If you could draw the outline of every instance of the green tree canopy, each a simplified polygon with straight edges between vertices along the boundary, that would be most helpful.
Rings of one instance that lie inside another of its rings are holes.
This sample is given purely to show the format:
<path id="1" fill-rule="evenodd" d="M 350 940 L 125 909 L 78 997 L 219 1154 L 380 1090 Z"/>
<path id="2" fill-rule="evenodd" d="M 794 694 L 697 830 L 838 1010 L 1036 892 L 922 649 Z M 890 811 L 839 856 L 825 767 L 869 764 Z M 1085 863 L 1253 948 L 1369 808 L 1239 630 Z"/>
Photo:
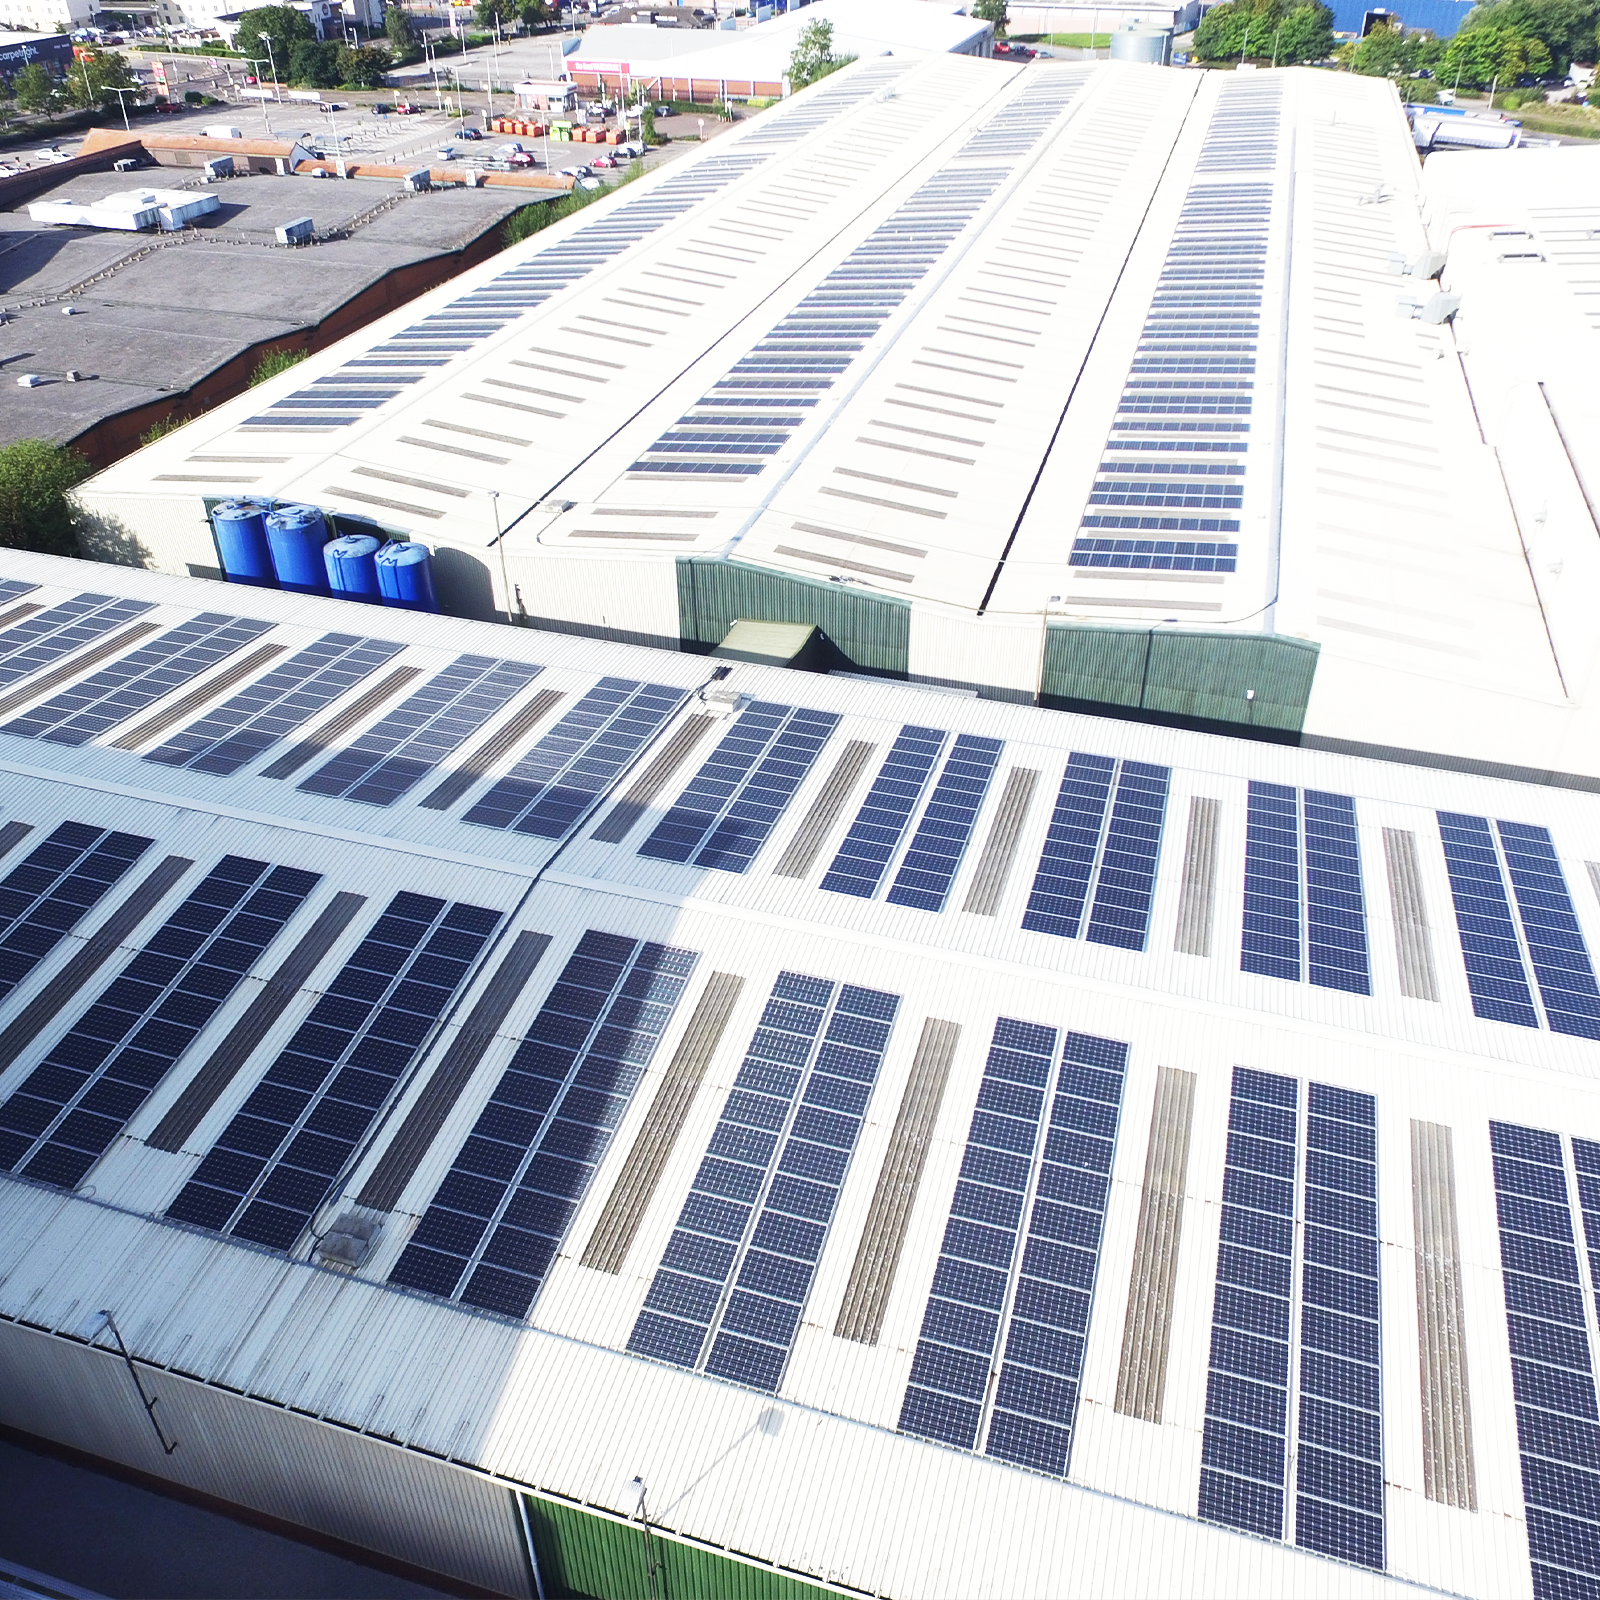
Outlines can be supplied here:
<path id="1" fill-rule="evenodd" d="M 1339 58 L 1344 65 L 1358 74 L 1398 79 L 1409 77 L 1412 73 L 1435 66 L 1440 59 L 1442 47 L 1432 33 L 1426 30 L 1405 31 L 1392 25 L 1375 26 L 1364 38 L 1340 48 Z"/>
<path id="2" fill-rule="evenodd" d="M 386 7 L 384 15 L 384 26 L 392 57 L 397 63 L 408 59 L 415 48 L 415 36 L 409 14 L 399 4 L 391 4 Z"/>
<path id="3" fill-rule="evenodd" d="M 1319 0 L 1304 0 L 1292 5 L 1283 0 L 1226 0 L 1207 12 L 1195 34 L 1194 51 L 1202 60 L 1255 59 L 1277 60 L 1282 65 L 1325 59 L 1333 50 L 1333 13 Z"/>
<path id="4" fill-rule="evenodd" d="M 797 91 L 818 81 L 852 61 L 854 57 L 836 57 L 832 52 L 834 29 L 831 21 L 820 19 L 806 24 L 802 29 L 786 70 L 793 90 Z"/>
<path id="5" fill-rule="evenodd" d="M 119 97 L 114 91 L 118 89 L 136 90 L 140 87 L 124 57 L 115 51 L 91 51 L 73 61 L 66 75 L 65 88 L 67 97 L 72 104 L 84 107 L 99 105 L 109 108 L 117 104 Z"/>
<path id="6" fill-rule="evenodd" d="M 338 83 L 354 88 L 382 88 L 386 76 L 392 65 L 392 59 L 386 50 L 368 46 L 353 47 L 339 46 L 337 50 Z"/>
<path id="7" fill-rule="evenodd" d="M 525 29 L 532 31 L 544 25 L 552 19 L 553 9 L 548 0 L 516 0 L 515 15 Z"/>
<path id="8" fill-rule="evenodd" d="M 340 45 L 333 41 L 301 41 L 293 46 L 288 65 L 288 78 L 294 85 L 321 89 L 337 87 L 342 80 L 339 69 Z"/>
<path id="9" fill-rule="evenodd" d="M 1482 27 L 1498 27 L 1541 42 L 1549 53 L 1555 70 L 1564 72 L 1573 60 L 1588 61 L 1594 60 L 1600 19 L 1600 0 L 1481 0 L 1466 17 L 1462 31 L 1472 31 Z"/>
<path id="10" fill-rule="evenodd" d="M 74 511 L 66 495 L 90 470 L 87 462 L 75 452 L 43 439 L 20 440 L 0 450 L 0 548 L 26 550 L 55 555 L 74 556 L 79 554 L 74 529 Z"/>
<path id="11" fill-rule="evenodd" d="M 1004 37 L 1008 26 L 1007 0 L 974 0 L 971 9 L 971 14 L 974 19 L 992 23 L 996 37 Z"/>
<path id="12" fill-rule="evenodd" d="M 56 82 L 42 65 L 36 62 L 23 67 L 16 75 L 13 81 L 13 90 L 19 107 L 26 112 L 50 111 L 59 93 Z"/>
<path id="13" fill-rule="evenodd" d="M 280 73 L 288 73 L 295 44 L 316 42 L 315 28 L 303 14 L 289 5 L 274 5 L 243 12 L 235 40 L 235 47 L 242 56 L 251 59 L 269 73 L 273 62 Z"/>
<path id="14" fill-rule="evenodd" d="M 1503 86 L 1512 86 L 1521 75 L 1541 75 L 1551 70 L 1551 53 L 1542 41 L 1509 28 L 1489 25 L 1463 29 L 1450 40 L 1444 51 L 1439 70 L 1440 80 L 1449 83 L 1460 82 L 1476 86 L 1487 86 L 1497 82 Z"/>

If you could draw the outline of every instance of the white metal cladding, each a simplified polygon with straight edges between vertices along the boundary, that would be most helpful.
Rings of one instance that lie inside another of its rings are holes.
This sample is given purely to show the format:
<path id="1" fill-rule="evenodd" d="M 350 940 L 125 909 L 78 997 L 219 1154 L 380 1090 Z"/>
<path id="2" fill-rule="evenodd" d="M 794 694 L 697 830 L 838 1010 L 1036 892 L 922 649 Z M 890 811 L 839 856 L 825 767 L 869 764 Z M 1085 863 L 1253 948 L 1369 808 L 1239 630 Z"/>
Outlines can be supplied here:
<path id="1" fill-rule="evenodd" d="M 514 1505 L 507 1487 L 351 1429 L 167 1373 L 156 1379 L 161 1426 L 179 1447 L 166 1456 L 145 1416 L 127 1369 L 115 1353 L 47 1335 L 18 1323 L 0 1324 L 0 1366 L 5 1372 L 3 1412 L 7 1425 L 52 1439 L 254 1510 L 504 1595 L 529 1596 L 533 1592 Z"/>
<path id="2" fill-rule="evenodd" d="M 305 908 L 178 1060 L 76 1194 L 0 1179 L 0 1316 L 67 1339 L 108 1306 L 141 1362 L 270 1403 L 506 1480 L 618 1512 L 637 1472 L 669 1531 L 868 1592 L 993 1595 L 1164 1591 L 1181 1579 L 1194 1593 L 1375 1593 L 1401 1583 L 1496 1597 L 1531 1593 L 1488 1137 L 1490 1119 L 1594 1135 L 1595 1041 L 1474 1015 L 1440 835 L 1439 810 L 1548 828 L 1587 950 L 1600 943 L 1600 910 L 1585 863 L 1600 860 L 1600 800 L 1575 790 L 1063 714 L 897 685 L 734 664 L 714 686 L 740 703 L 792 704 L 839 720 L 744 873 L 675 864 L 637 853 L 744 713 L 722 715 L 619 843 L 598 839 L 626 772 L 560 842 L 460 822 L 470 798 L 442 812 L 329 800 L 253 774 L 204 778 L 114 747 L 121 727 L 76 748 L 0 735 L 0 821 L 33 824 L 0 860 L 1 877 L 64 819 L 140 832 L 196 869 L 232 852 L 321 873 Z M 1232 1069 L 1239 1065 L 1376 1095 L 1387 1578 L 1207 1526 L 1196 1515 Z M 1055 1479 L 896 1432 L 997 1017 L 1126 1042 L 1128 1063 L 1066 1477 Z M 881 989 L 901 999 L 777 1392 L 763 1393 L 626 1355 L 627 1342 L 780 971 Z M 695 952 L 697 961 L 523 1322 L 388 1285 L 389 1275 L 579 941 L 591 930 Z M 282 1254 L 160 1220 L 397 889 L 489 907 L 504 919 L 293 1248 Z M 1370 996 L 1240 971 L 1249 784 L 1354 797 L 1372 983 Z M 1143 950 L 1022 927 L 1063 774 L 1073 752 L 1171 770 Z M 942 913 L 824 891 L 819 884 L 892 744 L 907 724 L 1003 744 Z M 1464 1510 L 1427 1499 L 1410 1126 L 1413 1120 L 1451 1129 L 1460 1238 L 1461 1312 L 1479 1504 Z M 1159 1425 L 1114 1409 L 1152 1108 L 1162 1067 L 1195 1075 L 1183 1232 L 1171 1284 L 1172 1346 Z M 549 935 L 549 947 L 488 1035 L 365 1259 L 352 1275 L 309 1263 L 314 1240 L 352 1208 L 521 932 Z M 960 1030 L 874 1345 L 834 1333 L 926 1018 Z M 744 981 L 618 1272 L 586 1268 L 580 1260 L 713 973 Z M 625 645 L 374 611 L 419 661 L 479 653 L 547 664 L 524 693 L 618 676 L 696 690 L 713 664 Z M 156 1148 L 151 1134 L 318 910 L 342 892 L 367 899 L 177 1148 Z M 1211 801 L 1217 822 L 1210 955 L 1178 927 L 1187 821 L 1194 798 Z M 1014 769 L 1039 773 L 994 915 L 962 909 Z M 874 749 L 802 879 L 774 871 L 848 744 Z M 390 1528 L 397 1490 L 374 1476 L 352 1506 L 317 1511 L 372 1547 L 438 1567 L 445 1561 Z M 339 603 L 228 589 L 228 599 L 298 642 L 350 622 Z M 103 592 L 155 599 L 168 626 L 199 612 L 218 591 L 188 580 L 105 567 L 92 570 Z M 23 980 L 0 1018 L 1 1031 L 48 991 L 111 914 L 115 891 Z M 103 977 L 58 1010 L 0 1077 L 1 1106 L 93 999 Z M 8 555 L 4 572 L 44 602 L 77 590 L 83 567 Z M 1408 994 L 1398 955 L 1424 906 L 1438 999 Z M 1417 867 L 1399 927 L 1388 880 L 1387 833 L 1411 835 Z M 184 879 L 124 935 L 130 955 L 186 893 Z M 727 707 L 692 697 L 637 755 L 648 763 L 683 719 Z M 513 740 L 481 784 L 503 774 L 543 735 L 548 719 Z M 87 1413 L 71 1441 L 124 1460 L 121 1432 L 94 1442 Z M 210 1491 L 254 1503 L 218 1463 Z M 66 1436 L 29 1412 L 17 1425 Z"/>

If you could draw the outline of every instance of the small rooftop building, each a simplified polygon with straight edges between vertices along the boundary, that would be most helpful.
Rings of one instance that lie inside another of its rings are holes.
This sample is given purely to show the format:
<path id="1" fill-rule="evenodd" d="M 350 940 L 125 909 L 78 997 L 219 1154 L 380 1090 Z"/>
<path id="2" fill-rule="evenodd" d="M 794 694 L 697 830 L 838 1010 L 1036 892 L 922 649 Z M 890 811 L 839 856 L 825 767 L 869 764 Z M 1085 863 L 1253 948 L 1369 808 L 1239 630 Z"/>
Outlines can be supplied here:
<path id="1" fill-rule="evenodd" d="M 495 1594 L 854 1596 L 1568 1597 L 1589 1592 L 1600 1519 L 1593 1479 L 1600 1018 L 1600 797 L 1567 788 L 981 700 L 969 695 L 7 553 L 0 580 L 0 1421 Z"/>

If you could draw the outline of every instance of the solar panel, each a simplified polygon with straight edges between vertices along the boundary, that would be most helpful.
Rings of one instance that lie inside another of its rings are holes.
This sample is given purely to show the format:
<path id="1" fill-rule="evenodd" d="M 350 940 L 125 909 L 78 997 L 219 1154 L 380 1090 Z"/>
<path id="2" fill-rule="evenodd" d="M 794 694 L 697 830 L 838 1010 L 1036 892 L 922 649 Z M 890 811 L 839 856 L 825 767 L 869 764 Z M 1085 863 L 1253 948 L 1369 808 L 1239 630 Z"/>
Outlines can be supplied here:
<path id="1" fill-rule="evenodd" d="M 898 1424 L 901 1431 L 984 1453 L 1054 1476 L 1066 1473 L 1122 1094 L 1127 1045 L 1069 1032 L 1056 1065 L 1057 1030 L 1004 1017 L 997 1020 Z M 999 1355 L 998 1383 L 989 1383 Z"/>
<path id="2" fill-rule="evenodd" d="M 465 814 L 465 822 L 552 839 L 563 838 L 656 734 L 685 698 L 685 691 L 675 686 L 604 677 Z"/>
<path id="3" fill-rule="evenodd" d="M 1543 827 L 1499 821 L 1496 826 L 1548 1026 L 1555 1032 L 1600 1040 L 1600 997 L 1591 960 L 1549 832 Z"/>
<path id="4" fill-rule="evenodd" d="M 111 597 L 103 594 L 85 593 L 39 612 L 0 632 L 0 686 L 11 684 L 64 657 L 90 641 L 104 637 L 117 626 L 154 609 L 153 603 Z M 17 593 L 30 592 L 32 585 L 13 585 Z"/>
<path id="5" fill-rule="evenodd" d="M 511 1061 L 390 1275 L 390 1282 L 518 1318 L 525 1317 L 671 1019 L 698 958 L 695 952 L 589 930 L 580 941 Z"/>
<path id="6" fill-rule="evenodd" d="M 285 1251 L 292 1247 L 347 1166 L 470 974 L 502 913 L 402 890 L 392 900 L 168 1208 L 167 1217 Z"/>
<path id="7" fill-rule="evenodd" d="M 0 732 L 69 745 L 84 745 L 217 664 L 248 642 L 271 630 L 274 624 L 258 620 L 207 612 L 176 626 L 0 728 Z"/>
<path id="8" fill-rule="evenodd" d="M 0 882 L 0 1000 L 17 986 L 104 897 L 152 843 L 150 838 L 68 820 L 59 826 Z"/>
<path id="9" fill-rule="evenodd" d="M 887 902 L 935 912 L 941 911 L 969 842 L 1005 742 L 964 734 L 956 738 L 886 897 Z"/>
<path id="10" fill-rule="evenodd" d="M 900 1002 L 895 995 L 787 972 L 780 973 L 629 1340 L 631 1351 L 770 1392 L 778 1390 Z"/>
<path id="11" fill-rule="evenodd" d="M 1600 1535 L 1600 1503 L 1594 1472 L 1600 1438 L 1584 1282 L 1579 1266 L 1561 1135 L 1503 1122 L 1490 1122 L 1504 1292 L 1533 1591 L 1537 1600 L 1563 1600 L 1590 1594 L 1595 1587 L 1593 1550 Z M 1571 1141 L 1591 1260 L 1598 1241 L 1589 1229 L 1600 1149 L 1591 1141 Z"/>
<path id="12" fill-rule="evenodd" d="M 1249 788 L 1241 970 L 1361 994 L 1371 993 L 1368 945 L 1355 806 L 1351 797 L 1252 781 Z"/>
<path id="13" fill-rule="evenodd" d="M 234 773 L 312 718 L 404 648 L 401 644 L 344 634 L 328 634 L 272 669 L 257 681 L 143 757 L 149 761 L 219 775 Z"/>
<path id="14" fill-rule="evenodd" d="M 1294 1078 L 1236 1067 L 1233 1073 L 1200 1477 L 1199 1516 L 1273 1540 L 1283 1538 L 1289 1402 L 1295 1204 L 1300 1086 Z"/>
<path id="15" fill-rule="evenodd" d="M 77 1186 L 284 927 L 320 879 L 318 874 L 229 855 L 222 860 L 50 1051 L 0 1110 L 0 1164 L 29 1178 L 71 1189 Z"/>
<path id="16" fill-rule="evenodd" d="M 918 805 L 928 781 L 950 735 L 944 730 L 905 724 L 891 749 L 820 887 L 825 890 L 869 899 L 875 894 Z"/>
<path id="17" fill-rule="evenodd" d="M 343 798 L 376 806 L 392 805 L 508 703 L 543 669 L 536 664 L 463 654 L 298 786 L 302 791 Z"/>
<path id="18" fill-rule="evenodd" d="M 1512 917 L 1502 865 L 1486 818 L 1440 811 L 1438 818 L 1465 968 L 1475 1016 L 1535 1028 L 1539 1026 L 1517 930 Z"/>
<path id="19" fill-rule="evenodd" d="M 756 700 L 739 714 L 717 747 L 637 852 L 642 856 L 744 873 L 800 787 L 840 719 L 837 715 Z"/>
<path id="20" fill-rule="evenodd" d="M 1022 924 L 1024 929 L 1066 938 L 1086 937 L 1089 942 L 1144 950 L 1165 819 L 1170 768 L 1073 751 L 1064 774 Z"/>
<path id="21" fill-rule="evenodd" d="M 1090 942 L 1143 951 L 1145 947 L 1165 819 L 1171 769 L 1147 763 L 1123 761 L 1119 768 L 1116 790 L 1097 873 L 1086 938 Z"/>
<path id="22" fill-rule="evenodd" d="M 1382 1442 L 1375 1101 L 1373 1096 L 1311 1083 L 1306 1128 L 1303 1254 L 1301 1281 L 1298 1439 L 1296 1458 L 1296 1544 L 1379 1570 L 1385 1566 L 1385 1493 Z"/>
<path id="23" fill-rule="evenodd" d="M 772 383 L 775 373 L 814 373 L 809 385 L 823 391 L 852 364 L 908 294 L 963 233 L 1009 172 L 1004 166 L 978 170 L 961 179 L 949 165 L 921 187 L 719 380 L 715 389 Z M 697 409 L 715 403 L 715 391 L 704 396 L 629 467 L 631 472 L 654 475 L 729 476 L 730 463 L 715 458 L 738 454 L 774 457 L 805 418 L 771 419 L 782 426 L 760 441 L 735 439 L 693 429 Z M 848 286 L 862 267 L 887 262 L 903 268 L 884 293 L 851 301 L 856 308 L 845 323 L 836 315 L 839 288 Z M 1032 128 L 1028 148 L 1059 112 L 1040 103 L 1035 112 L 1015 111 L 1014 137 Z M 750 477 L 764 470 L 765 460 L 739 465 L 737 475 Z"/>

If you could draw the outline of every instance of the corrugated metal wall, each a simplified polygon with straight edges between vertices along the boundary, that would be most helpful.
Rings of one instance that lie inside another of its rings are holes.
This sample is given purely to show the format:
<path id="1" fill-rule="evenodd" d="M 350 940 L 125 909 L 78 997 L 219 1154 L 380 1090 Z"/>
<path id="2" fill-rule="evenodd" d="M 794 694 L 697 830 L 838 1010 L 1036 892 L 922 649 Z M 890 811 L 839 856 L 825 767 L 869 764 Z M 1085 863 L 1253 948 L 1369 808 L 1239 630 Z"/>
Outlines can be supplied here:
<path id="1" fill-rule="evenodd" d="M 139 1369 L 169 1439 L 178 1440 L 175 1452 L 164 1455 L 124 1364 L 113 1354 L 10 1322 L 0 1322 L 0 1420 L 12 1426 L 394 1558 L 520 1599 L 533 1594 L 513 1498 L 502 1485 L 355 1432 L 153 1368 Z"/>
<path id="2" fill-rule="evenodd" d="M 819 626 L 849 666 L 903 676 L 908 672 L 911 608 L 905 600 L 744 564 L 715 559 L 679 557 L 677 571 L 681 637 L 687 642 L 716 646 L 738 619 L 812 624 Z"/>
<path id="3" fill-rule="evenodd" d="M 1042 670 L 1041 702 L 1056 709 L 1090 706 L 1132 707 L 1203 721 L 1298 732 L 1303 725 L 1319 651 L 1316 642 L 1266 634 L 1255 635 L 1156 628 L 1104 627 L 1066 624 L 1049 626 Z"/>
<path id="4" fill-rule="evenodd" d="M 538 1497 L 525 1496 L 525 1503 L 546 1600 L 707 1600 L 823 1600 L 835 1592 L 695 1545 L 647 1532 L 641 1524 L 619 1522 Z"/>

